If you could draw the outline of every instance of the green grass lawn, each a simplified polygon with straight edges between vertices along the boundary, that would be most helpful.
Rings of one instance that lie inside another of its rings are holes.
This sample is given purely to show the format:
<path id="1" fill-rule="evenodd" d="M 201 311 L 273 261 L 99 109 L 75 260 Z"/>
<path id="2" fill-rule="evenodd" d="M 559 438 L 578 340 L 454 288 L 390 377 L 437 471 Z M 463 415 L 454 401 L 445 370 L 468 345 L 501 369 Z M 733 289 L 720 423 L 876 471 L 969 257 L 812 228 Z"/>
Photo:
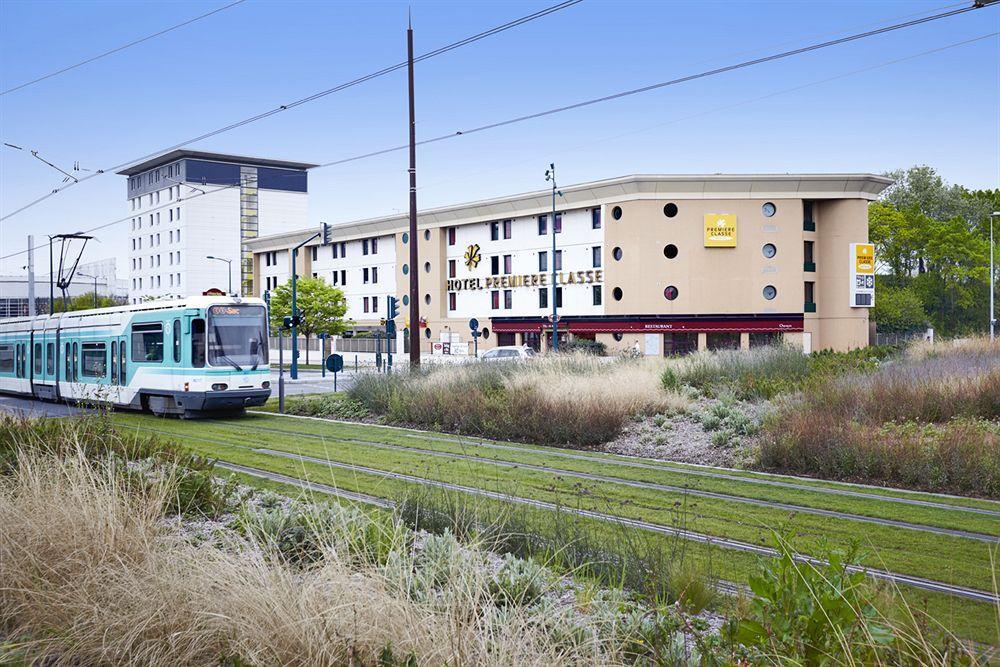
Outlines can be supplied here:
<path id="1" fill-rule="evenodd" d="M 611 482 L 598 482 L 538 471 L 495 466 L 489 458 L 707 490 L 854 513 L 997 534 L 996 518 L 946 509 L 907 506 L 882 501 L 753 484 L 734 475 L 731 479 L 715 479 L 685 474 L 685 466 L 651 470 L 624 467 L 614 461 L 628 461 L 623 457 L 594 456 L 593 461 L 551 457 L 552 449 L 526 446 L 515 451 L 486 449 L 457 438 L 440 438 L 404 430 L 256 415 L 238 420 L 188 422 L 122 414 L 115 416 L 125 426 L 163 431 L 200 454 L 381 497 L 399 498 L 414 490 L 415 483 L 251 450 L 263 448 L 473 487 L 670 526 L 683 522 L 687 530 L 769 545 L 771 530 L 793 528 L 798 534 L 794 545 L 803 553 L 818 553 L 821 542 L 843 546 L 856 539 L 870 553 L 866 565 L 986 590 L 992 590 L 988 543 L 844 519 L 837 519 L 653 489 L 642 489 Z M 923 605 L 955 632 L 982 641 L 996 643 L 995 614 L 989 605 L 921 591 L 907 591 L 907 597 Z M 712 568 L 722 579 L 744 582 L 757 557 L 744 552 L 719 549 L 691 542 L 688 553 L 695 561 L 712 562 Z M 413 448 L 481 456 L 481 461 L 450 459 L 418 451 Z M 400 445 L 400 449 L 375 448 L 364 441 Z M 935 496 L 905 494 L 909 497 L 939 498 Z"/>

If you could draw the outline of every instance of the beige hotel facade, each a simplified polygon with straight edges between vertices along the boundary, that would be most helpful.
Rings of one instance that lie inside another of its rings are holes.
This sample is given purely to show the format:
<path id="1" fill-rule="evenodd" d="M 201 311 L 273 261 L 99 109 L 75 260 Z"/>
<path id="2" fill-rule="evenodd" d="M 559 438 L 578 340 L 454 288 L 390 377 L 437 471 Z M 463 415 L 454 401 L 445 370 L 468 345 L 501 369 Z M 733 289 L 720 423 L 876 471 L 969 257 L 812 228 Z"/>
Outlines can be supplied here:
<path id="1" fill-rule="evenodd" d="M 879 175 L 850 174 L 704 175 L 633 175 L 561 188 L 555 220 L 551 216 L 551 190 L 541 191 L 420 211 L 418 218 L 419 267 L 408 267 L 408 217 L 402 214 L 335 225 L 332 245 L 311 242 L 298 253 L 298 275 L 319 277 L 345 291 L 349 316 L 359 329 L 375 327 L 385 315 L 388 295 L 401 299 L 399 327 L 407 326 L 409 271 L 418 271 L 424 352 L 471 353 L 468 319 L 477 318 L 483 331 L 479 351 L 498 345 L 527 344 L 544 351 L 551 343 L 552 299 L 558 300 L 560 342 L 581 337 L 605 342 L 609 353 L 637 347 L 645 355 L 679 354 L 698 349 L 747 348 L 780 340 L 808 351 L 824 349 L 845 350 L 867 345 L 874 262 L 868 242 L 867 206 L 892 181 Z M 291 248 L 315 233 L 314 228 L 252 239 L 254 296 L 259 296 L 290 279 Z M 553 262 L 557 273 L 555 294 L 552 289 Z M 552 252 L 552 233 L 556 233 L 556 256 Z"/>

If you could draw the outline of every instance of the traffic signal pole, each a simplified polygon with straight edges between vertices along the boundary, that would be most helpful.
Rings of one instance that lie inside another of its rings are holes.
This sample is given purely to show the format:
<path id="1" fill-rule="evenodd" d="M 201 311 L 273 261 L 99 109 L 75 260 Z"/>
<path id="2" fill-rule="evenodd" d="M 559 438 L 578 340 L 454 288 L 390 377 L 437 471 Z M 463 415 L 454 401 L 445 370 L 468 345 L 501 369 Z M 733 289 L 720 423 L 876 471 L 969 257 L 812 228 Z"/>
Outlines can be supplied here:
<path id="1" fill-rule="evenodd" d="M 290 377 L 294 380 L 298 379 L 298 346 L 297 331 L 300 318 L 297 306 L 297 259 L 300 249 L 307 244 L 317 238 L 321 238 L 324 246 L 330 242 L 330 226 L 326 223 L 322 223 L 321 231 L 310 236 L 293 248 L 291 259 L 291 285 L 292 289 L 291 302 L 291 354 Z"/>

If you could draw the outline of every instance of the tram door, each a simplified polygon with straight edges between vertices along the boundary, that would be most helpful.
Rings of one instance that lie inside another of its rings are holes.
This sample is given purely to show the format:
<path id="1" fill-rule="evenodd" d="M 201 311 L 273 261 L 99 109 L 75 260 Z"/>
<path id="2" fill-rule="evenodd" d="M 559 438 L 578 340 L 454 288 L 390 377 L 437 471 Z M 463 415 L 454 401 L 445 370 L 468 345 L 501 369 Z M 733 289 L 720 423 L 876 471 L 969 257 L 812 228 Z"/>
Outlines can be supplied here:
<path id="1" fill-rule="evenodd" d="M 58 370 L 57 345 L 57 332 L 55 328 L 39 330 L 34 333 L 31 348 L 31 372 L 33 392 L 36 397 L 46 399 L 57 399 L 56 382 L 56 377 Z"/>

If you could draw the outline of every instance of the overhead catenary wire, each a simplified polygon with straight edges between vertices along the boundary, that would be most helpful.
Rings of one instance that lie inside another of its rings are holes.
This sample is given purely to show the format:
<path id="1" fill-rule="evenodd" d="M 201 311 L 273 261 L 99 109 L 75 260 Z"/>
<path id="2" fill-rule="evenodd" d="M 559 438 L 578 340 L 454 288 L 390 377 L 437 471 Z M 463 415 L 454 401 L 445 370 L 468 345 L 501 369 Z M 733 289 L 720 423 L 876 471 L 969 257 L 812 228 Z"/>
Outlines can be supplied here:
<path id="1" fill-rule="evenodd" d="M 0 92 L 0 96 L 6 95 L 59 75 L 140 44 L 171 32 L 246 2 L 246 0 L 236 0 L 228 4 L 151 34 L 101 53 L 71 65 L 67 66 Z"/>
<path id="2" fill-rule="evenodd" d="M 914 26 L 980 9 L 982 6 L 975 5 L 891 25 L 753 59 L 615 93 L 487 124 L 457 131 L 418 141 L 416 145 L 425 145 L 557 114 L 701 79 L 795 56 Z M 406 149 L 409 145 L 399 145 L 318 165 L 323 168 L 378 156 Z"/>
<path id="3" fill-rule="evenodd" d="M 97 171 L 76 181 L 56 188 L 0 218 L 0 223 L 64 191 L 68 188 L 101 175 L 183 147 L 267 118 L 399 70 L 407 66 L 407 62 L 403 61 L 338 85 L 278 106 L 258 114 L 146 154 Z M 414 58 L 414 62 L 419 62 L 451 51 L 538 19 L 580 3 L 584 0 L 564 0 L 556 4 L 462 39 L 421 55 Z"/>
<path id="4" fill-rule="evenodd" d="M 847 72 L 738 102 L 713 110 L 718 111 L 774 97 L 779 95 L 877 69 L 883 67 L 908 61 L 919 57 L 933 54 L 977 42 L 1000 35 L 997 31 L 894 59 Z M 170 202 L 143 211 L 142 215 L 170 208 L 180 202 L 194 199 L 234 187 L 239 187 L 239 183 L 232 183 L 185 197 L 180 197 Z M 85 230 L 83 233 L 92 233 L 130 220 L 138 216 L 134 213 Z M 28 253 L 26 249 L 0 256 L 0 261 Z M 706 115 L 708 111 L 668 121 L 676 122 Z M 343 159 L 319 165 L 313 169 L 319 169 L 344 163 Z M 362 159 L 367 156 L 358 156 L 347 161 L 354 161 Z M 45 246 L 34 246 L 36 250 Z M 379 152 L 368 156 L 383 154 Z M 654 127 L 667 123 L 662 123 Z"/>

